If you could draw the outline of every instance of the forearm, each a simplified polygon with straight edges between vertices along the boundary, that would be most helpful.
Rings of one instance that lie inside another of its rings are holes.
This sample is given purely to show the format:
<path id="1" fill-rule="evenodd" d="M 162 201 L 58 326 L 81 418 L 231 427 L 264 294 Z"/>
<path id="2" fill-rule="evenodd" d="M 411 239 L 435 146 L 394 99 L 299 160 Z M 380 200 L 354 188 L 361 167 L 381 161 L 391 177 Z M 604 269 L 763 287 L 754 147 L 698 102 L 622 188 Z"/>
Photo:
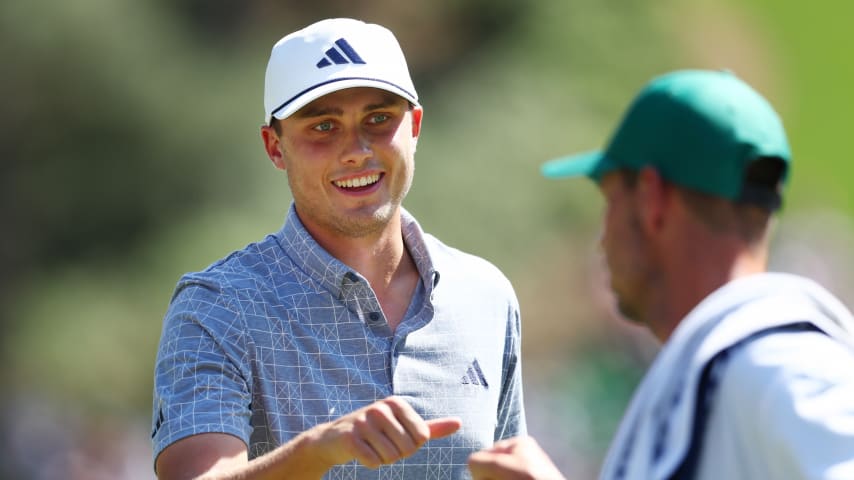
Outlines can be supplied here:
<path id="1" fill-rule="evenodd" d="M 169 447 L 158 457 L 157 465 L 158 479 L 163 480 L 185 480 L 190 479 L 217 480 L 258 480 L 287 478 L 301 480 L 315 480 L 321 478 L 333 464 L 318 455 L 324 449 L 317 444 L 318 433 L 316 428 L 301 434 L 289 442 L 262 456 L 248 462 L 246 446 L 243 442 L 232 436 L 220 434 L 203 434 L 187 438 Z"/>
<path id="2" fill-rule="evenodd" d="M 301 434 L 289 442 L 264 455 L 258 457 L 239 467 L 220 472 L 203 475 L 200 480 L 269 480 L 286 478 L 296 480 L 319 480 L 333 465 L 326 465 L 316 454 L 317 433 L 310 430 Z"/>
<path id="3" fill-rule="evenodd" d="M 397 397 L 389 397 L 350 413 L 333 421 L 316 426 L 276 449 L 251 461 L 247 461 L 247 448 L 243 440 L 224 434 L 199 434 L 179 441 L 165 449 L 157 459 L 157 469 L 161 480 L 184 480 L 188 478 L 210 480 L 253 480 L 282 479 L 313 480 L 321 478 L 333 466 L 355 460 L 365 467 L 375 468 L 410 456 L 431 438 L 441 438 L 452 434 L 460 428 L 461 423 L 458 418 L 443 418 L 424 421 L 407 402 Z"/>

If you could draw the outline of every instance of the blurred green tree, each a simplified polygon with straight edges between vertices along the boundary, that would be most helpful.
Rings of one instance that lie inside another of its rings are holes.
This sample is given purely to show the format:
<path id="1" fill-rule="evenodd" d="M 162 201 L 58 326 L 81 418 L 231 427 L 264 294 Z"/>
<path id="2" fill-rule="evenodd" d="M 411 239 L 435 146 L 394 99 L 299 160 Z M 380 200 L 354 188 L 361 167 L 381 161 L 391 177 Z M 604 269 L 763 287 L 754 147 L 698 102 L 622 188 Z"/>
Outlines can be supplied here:
<path id="1" fill-rule="evenodd" d="M 345 15 L 405 26 L 397 29 L 418 77 L 435 80 L 494 38 L 506 34 L 509 26 L 519 19 L 522 7 L 511 1 L 438 1 L 417 12 L 401 2 L 386 1 L 354 3 L 342 0 L 310 5 L 297 1 L 176 0 L 155 2 L 107 1 L 49 2 L 38 0 L 30 2 L 4 2 L 0 8 L 0 54 L 8 67 L 1 78 L 5 99 L 0 105 L 0 222 L 4 233 L 0 238 L 0 290 L 8 295 L 26 286 L 25 272 L 49 270 L 73 262 L 111 263 L 155 232 L 194 214 L 205 204 L 239 203 L 242 191 L 230 186 L 244 184 L 254 174 L 241 159 L 260 117 L 260 80 L 268 49 L 278 36 L 324 16 Z"/>

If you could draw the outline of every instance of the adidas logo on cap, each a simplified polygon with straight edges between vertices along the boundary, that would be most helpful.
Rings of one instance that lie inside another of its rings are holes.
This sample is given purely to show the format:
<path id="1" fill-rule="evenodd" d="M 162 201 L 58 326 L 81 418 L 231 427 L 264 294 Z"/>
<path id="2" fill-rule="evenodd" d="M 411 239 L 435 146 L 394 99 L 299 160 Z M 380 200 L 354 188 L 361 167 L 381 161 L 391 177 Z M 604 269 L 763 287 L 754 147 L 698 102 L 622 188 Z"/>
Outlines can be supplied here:
<path id="1" fill-rule="evenodd" d="M 357 64 L 364 64 L 366 63 L 344 38 L 341 38 L 335 41 L 335 44 L 339 49 L 332 47 L 325 52 L 325 57 L 320 60 L 316 65 L 319 68 L 323 68 L 332 65 L 333 63 L 338 65 L 350 63 Z"/>

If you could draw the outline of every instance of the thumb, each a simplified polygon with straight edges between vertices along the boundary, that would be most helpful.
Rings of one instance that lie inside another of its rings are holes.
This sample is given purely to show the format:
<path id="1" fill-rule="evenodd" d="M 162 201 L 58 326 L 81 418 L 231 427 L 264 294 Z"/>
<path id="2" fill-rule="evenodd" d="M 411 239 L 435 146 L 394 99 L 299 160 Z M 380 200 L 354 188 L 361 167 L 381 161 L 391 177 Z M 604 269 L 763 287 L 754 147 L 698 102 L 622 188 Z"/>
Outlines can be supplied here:
<path id="1" fill-rule="evenodd" d="M 428 427 L 430 432 L 430 439 L 442 438 L 452 434 L 460 428 L 462 423 L 460 419 L 456 417 L 448 417 L 426 421 Z"/>

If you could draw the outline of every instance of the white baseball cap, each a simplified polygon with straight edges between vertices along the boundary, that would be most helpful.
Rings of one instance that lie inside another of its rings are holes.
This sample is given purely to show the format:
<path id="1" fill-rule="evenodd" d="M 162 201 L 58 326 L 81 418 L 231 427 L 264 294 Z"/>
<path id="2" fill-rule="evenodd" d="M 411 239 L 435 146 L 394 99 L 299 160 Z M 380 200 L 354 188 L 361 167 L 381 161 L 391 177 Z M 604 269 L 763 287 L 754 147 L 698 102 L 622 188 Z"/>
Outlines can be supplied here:
<path id="1" fill-rule="evenodd" d="M 413 104 L 418 106 L 418 97 L 409 73 L 405 57 L 397 40 L 391 31 L 382 26 L 345 18 L 321 20 L 284 37 L 273 46 L 266 72 L 264 101 L 265 111 L 265 121 L 268 125 L 273 117 L 283 120 L 310 102 L 324 95 L 343 89 L 355 87 L 372 87 L 395 93 Z"/>

